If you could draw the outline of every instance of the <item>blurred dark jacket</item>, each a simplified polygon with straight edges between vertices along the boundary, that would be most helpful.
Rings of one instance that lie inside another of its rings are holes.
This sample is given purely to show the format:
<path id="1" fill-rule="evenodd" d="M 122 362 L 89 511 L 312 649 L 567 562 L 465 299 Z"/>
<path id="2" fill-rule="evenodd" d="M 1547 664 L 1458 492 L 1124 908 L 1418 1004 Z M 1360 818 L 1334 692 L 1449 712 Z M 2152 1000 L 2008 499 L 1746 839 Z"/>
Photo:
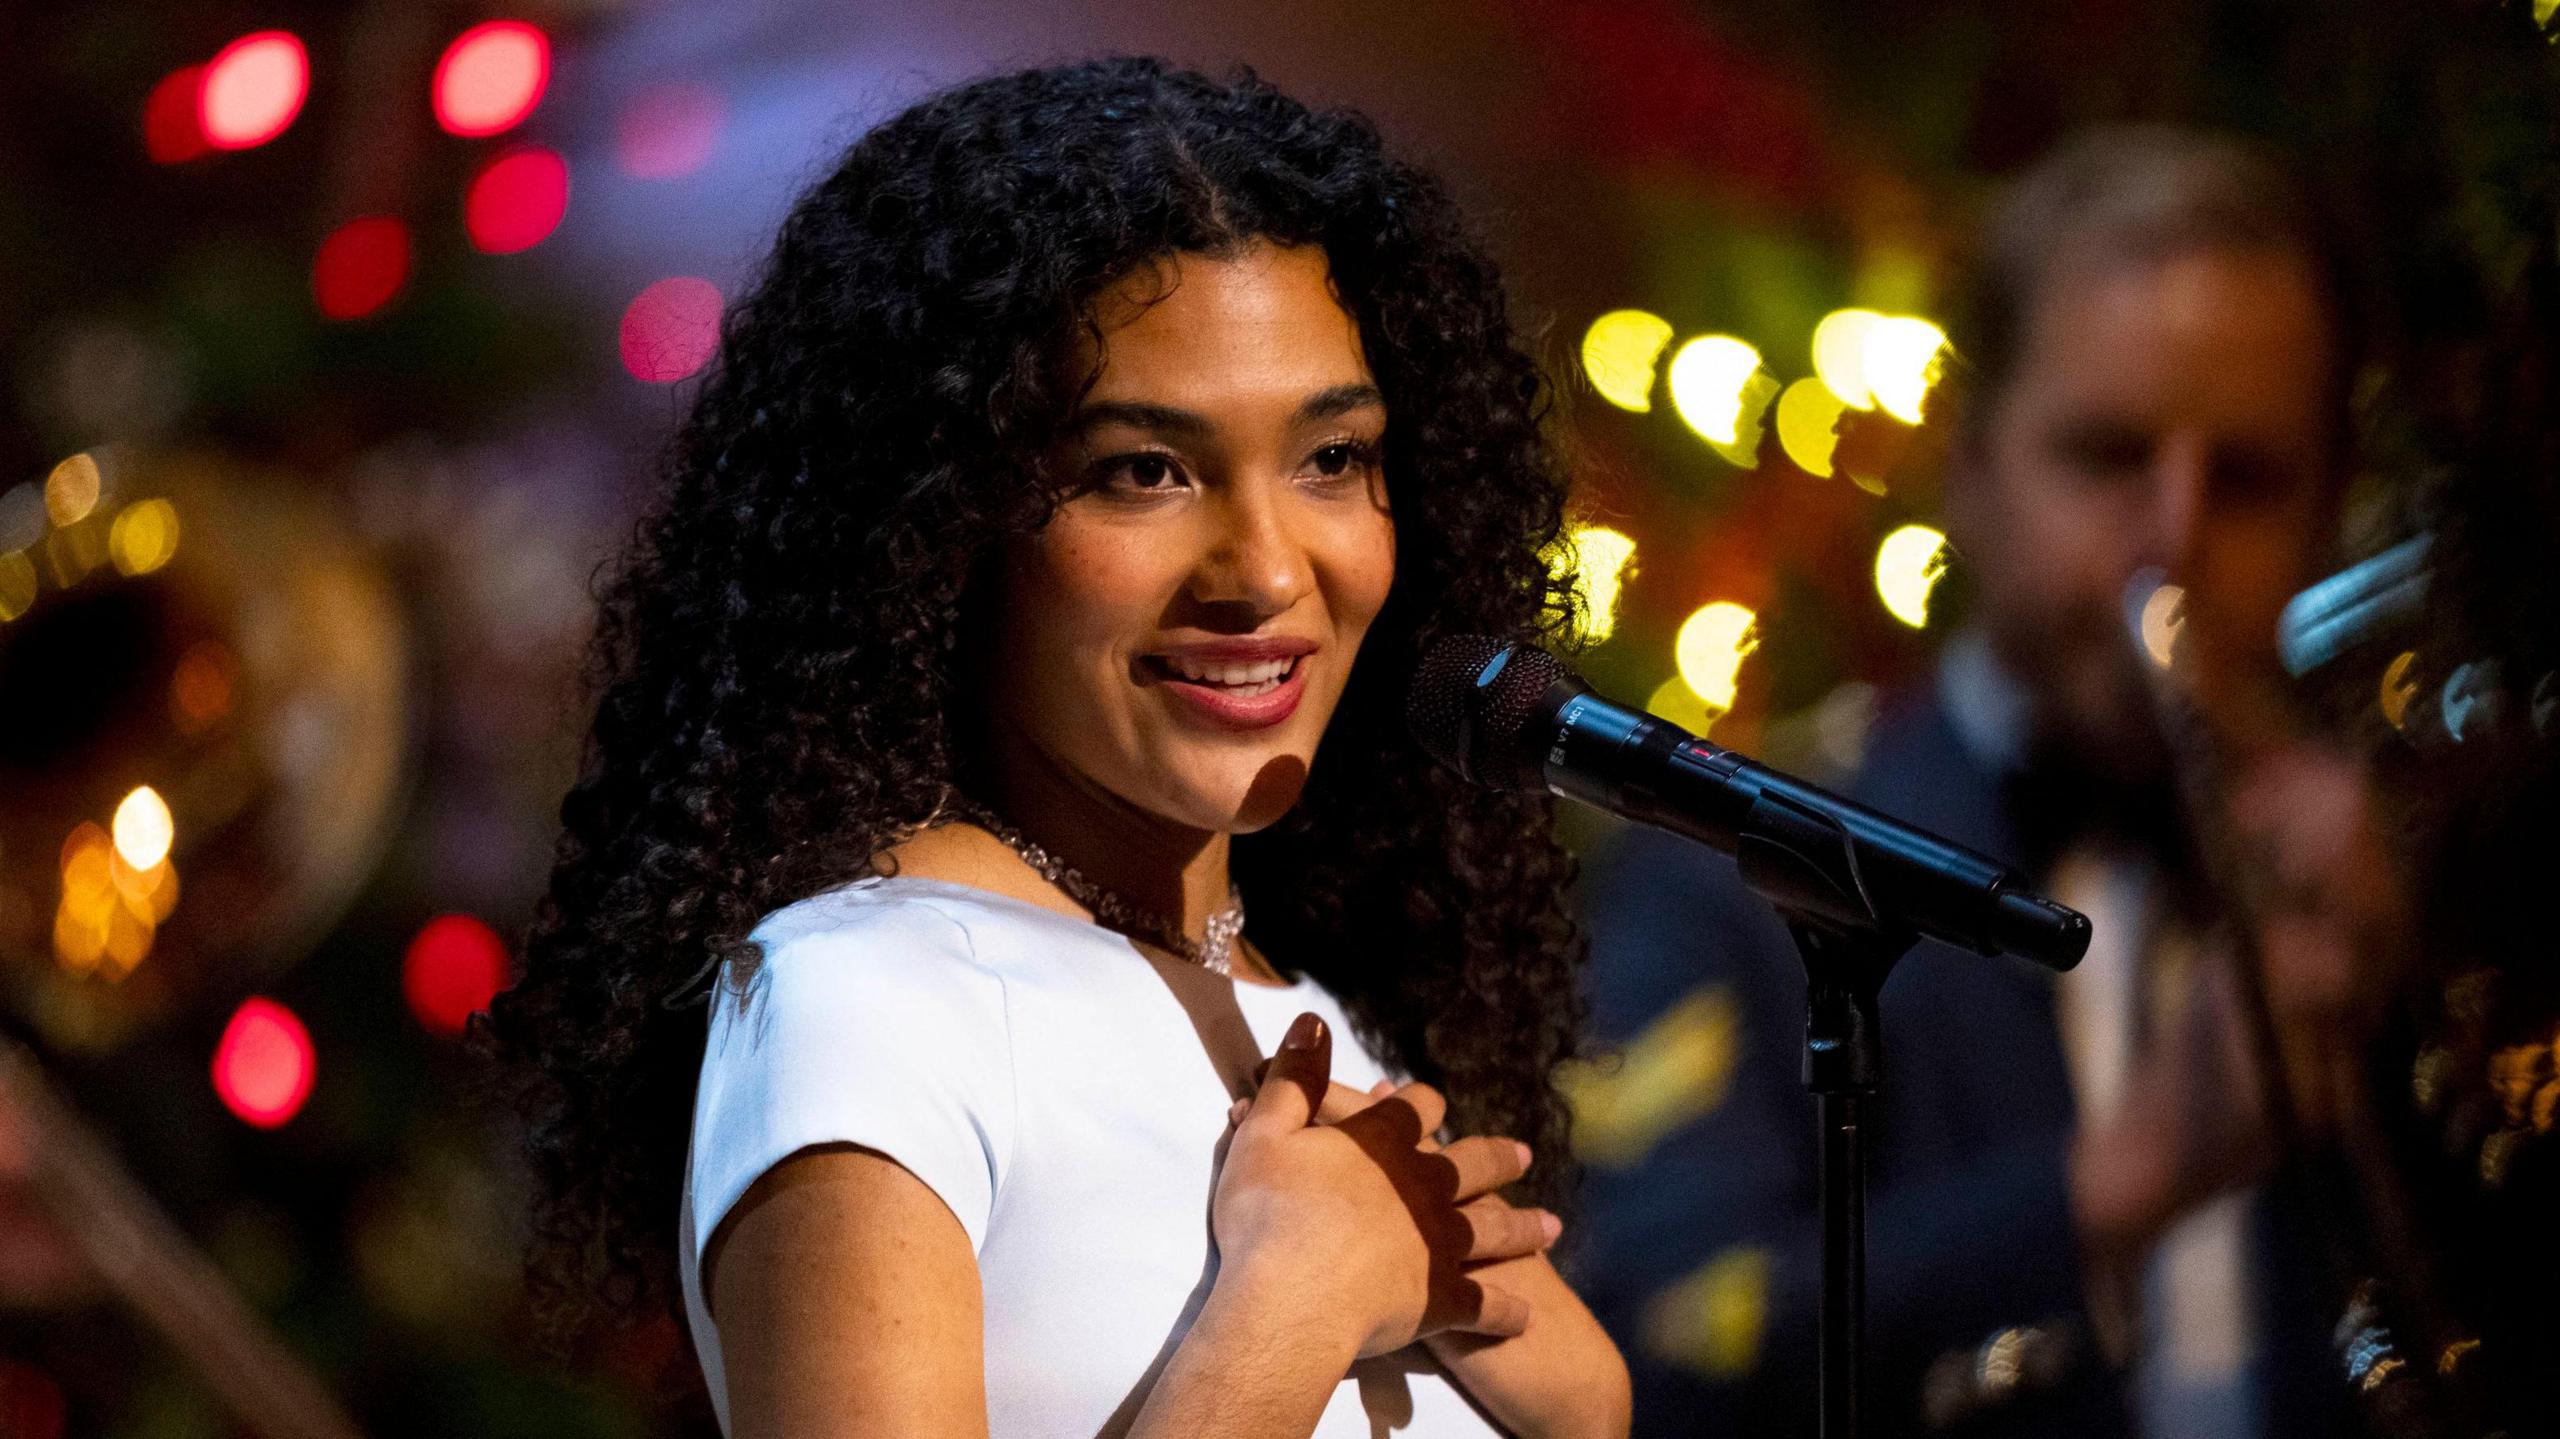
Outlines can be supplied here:
<path id="1" fill-rule="evenodd" d="M 1805 982 L 1794 946 L 1768 906 L 1740 883 L 1727 857 L 1654 830 L 1626 828 L 1587 866 L 1582 904 L 1592 946 L 1593 1022 L 1602 1045 L 1625 1056 L 1582 1082 L 1575 1097 L 1588 1178 L 1577 1284 L 1625 1350 L 1636 1384 L 1636 1435 L 1812 1433 L 1819 1262 L 1812 1102 L 1801 1081 Z M 2120 1378 L 2098 1359 L 2087 1317 L 2065 1166 L 2075 1104 L 2057 1026 L 2052 976 L 2019 960 L 1976 956 L 1925 940 L 1899 963 L 1880 997 L 1887 1083 L 1870 1159 L 1868 1313 L 1869 1432 L 2106 1436 L 2134 1434 Z M 2052 850 L 2020 835 L 2053 827 L 2025 811 L 2047 802 L 1975 757 L 1934 692 L 1887 706 L 1845 793 L 2034 874 Z M 2250 1221 L 2261 1271 L 2255 1284 L 2268 1434 L 2332 1433 L 2324 1321 L 2299 1280 L 2268 1203 Z"/>

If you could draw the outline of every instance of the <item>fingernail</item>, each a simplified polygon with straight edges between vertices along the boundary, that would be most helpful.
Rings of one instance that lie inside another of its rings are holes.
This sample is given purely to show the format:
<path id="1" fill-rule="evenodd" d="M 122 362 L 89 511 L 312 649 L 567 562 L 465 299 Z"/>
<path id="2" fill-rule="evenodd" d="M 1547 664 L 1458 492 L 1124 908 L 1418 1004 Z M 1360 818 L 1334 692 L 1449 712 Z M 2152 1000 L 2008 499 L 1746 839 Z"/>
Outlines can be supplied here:
<path id="1" fill-rule="evenodd" d="M 1315 1048 L 1324 1036 L 1325 1028 L 1323 1020 L 1313 1012 L 1306 1012 L 1297 1017 L 1284 1037 L 1281 1048 L 1285 1050 L 1309 1050 Z"/>
<path id="2" fill-rule="evenodd" d="M 1230 1125 L 1237 1124 L 1250 1107 L 1251 1101 L 1248 1097 L 1238 1097 L 1231 1106 L 1228 1115 L 1228 1121 Z"/>
<path id="3" fill-rule="evenodd" d="M 1561 1234 L 1562 1224 L 1561 1219 L 1553 1213 L 1541 1211 L 1540 1224 L 1547 1244 L 1553 1244 Z"/>
<path id="4" fill-rule="evenodd" d="M 1514 1144 L 1518 1155 L 1520 1165 L 1524 1171 L 1532 1164 L 1534 1156 L 1530 1146 L 1523 1142 L 1514 1140 Z"/>

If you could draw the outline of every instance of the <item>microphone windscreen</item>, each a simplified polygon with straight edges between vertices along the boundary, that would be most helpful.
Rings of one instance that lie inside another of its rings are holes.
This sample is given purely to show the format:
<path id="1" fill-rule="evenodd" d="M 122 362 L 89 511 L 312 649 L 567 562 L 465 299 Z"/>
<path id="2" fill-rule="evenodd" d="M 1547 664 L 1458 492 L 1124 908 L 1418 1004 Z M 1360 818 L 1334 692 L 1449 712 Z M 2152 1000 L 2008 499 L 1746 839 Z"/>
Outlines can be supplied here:
<path id="1" fill-rule="evenodd" d="M 1553 656 L 1534 646 L 1481 635 L 1443 637 L 1426 655 L 1409 690 L 1407 714 L 1410 731 L 1428 753 L 1476 782 L 1506 789 L 1541 789 L 1535 766 L 1521 763 L 1520 732 L 1551 685 L 1566 672 Z"/>

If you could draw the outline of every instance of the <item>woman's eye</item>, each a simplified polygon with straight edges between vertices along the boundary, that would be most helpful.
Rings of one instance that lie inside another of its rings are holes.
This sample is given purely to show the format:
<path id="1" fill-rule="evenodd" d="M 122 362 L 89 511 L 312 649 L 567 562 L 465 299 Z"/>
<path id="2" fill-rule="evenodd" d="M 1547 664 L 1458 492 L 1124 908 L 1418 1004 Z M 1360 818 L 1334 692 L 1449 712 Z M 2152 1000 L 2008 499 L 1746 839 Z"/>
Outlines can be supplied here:
<path id="1" fill-rule="evenodd" d="M 1337 478 L 1374 467 L 1377 453 L 1374 445 L 1356 442 L 1339 442 L 1321 447 L 1312 458 L 1316 471 L 1324 477 Z"/>
<path id="2" fill-rule="evenodd" d="M 1141 453 L 1123 457 L 1111 463 L 1109 476 L 1125 488 L 1147 491 L 1169 488 L 1179 481 L 1179 471 L 1168 457 L 1155 454 Z"/>

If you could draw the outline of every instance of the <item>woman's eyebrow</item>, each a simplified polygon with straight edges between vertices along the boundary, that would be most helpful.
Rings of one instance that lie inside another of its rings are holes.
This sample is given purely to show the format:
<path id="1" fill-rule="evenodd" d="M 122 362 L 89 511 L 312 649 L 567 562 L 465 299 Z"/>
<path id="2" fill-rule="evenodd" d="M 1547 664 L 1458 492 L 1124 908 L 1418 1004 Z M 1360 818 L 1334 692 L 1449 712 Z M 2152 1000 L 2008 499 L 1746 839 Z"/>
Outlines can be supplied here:
<path id="1" fill-rule="evenodd" d="M 1384 404 L 1383 395 L 1375 385 L 1363 382 L 1332 386 L 1317 392 L 1300 405 L 1296 418 L 1300 422 L 1333 418 L 1354 410 Z"/>
<path id="2" fill-rule="evenodd" d="M 1151 403 L 1127 401 L 1105 401 L 1085 405 L 1070 418 L 1068 428 L 1071 433 L 1080 434 L 1103 426 L 1116 424 L 1193 439 L 1204 437 L 1216 428 L 1207 418 L 1195 412 Z"/>
<path id="3" fill-rule="evenodd" d="M 1191 410 L 1141 401 L 1103 401 L 1086 404 L 1068 421 L 1070 433 L 1080 434 L 1102 426 L 1116 424 L 1193 440 L 1207 436 L 1217 427 L 1209 418 Z M 1292 419 L 1300 423 L 1332 418 L 1355 410 L 1384 404 L 1383 395 L 1375 385 L 1356 381 L 1319 390 L 1302 402 Z"/>

